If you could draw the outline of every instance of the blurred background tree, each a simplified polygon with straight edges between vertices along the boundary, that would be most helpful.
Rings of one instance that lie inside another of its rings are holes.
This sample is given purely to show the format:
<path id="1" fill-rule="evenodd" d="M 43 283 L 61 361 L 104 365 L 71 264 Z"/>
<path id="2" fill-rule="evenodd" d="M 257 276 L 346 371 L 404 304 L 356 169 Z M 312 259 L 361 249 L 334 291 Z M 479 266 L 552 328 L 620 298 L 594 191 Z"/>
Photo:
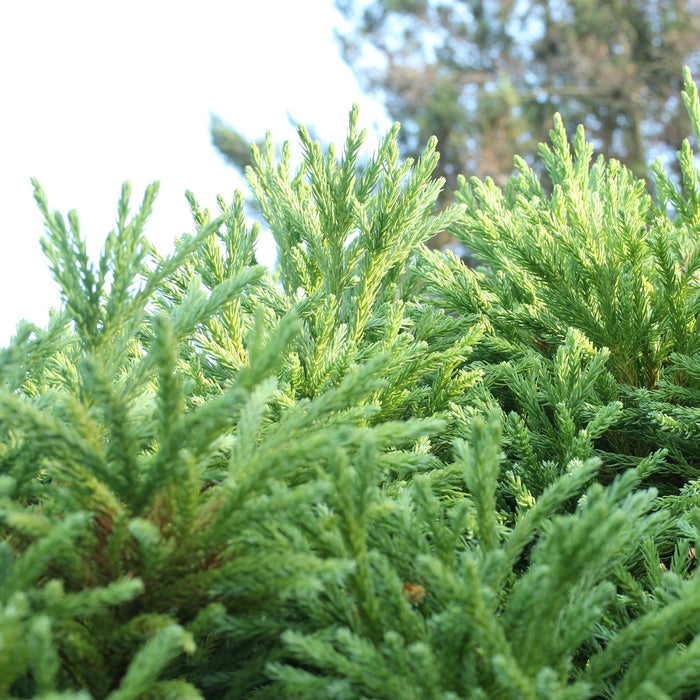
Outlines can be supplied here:
<path id="1" fill-rule="evenodd" d="M 391 118 L 403 121 L 403 146 L 407 155 L 415 155 L 432 133 L 438 136 L 442 173 L 448 184 L 447 192 L 455 188 L 457 174 L 491 176 L 502 185 L 512 172 L 513 156 L 517 152 L 531 162 L 539 142 L 546 140 L 554 112 L 559 111 L 570 129 L 581 123 L 600 152 L 625 162 L 637 175 L 645 175 L 647 163 L 663 151 L 675 150 L 690 128 L 679 100 L 683 64 L 700 65 L 700 2 L 696 0 L 376 0 L 366 2 L 335 0 L 348 25 L 338 33 L 344 59 L 355 72 L 364 89 L 381 97 Z"/>
<path id="2" fill-rule="evenodd" d="M 251 152 L 250 148 L 251 144 L 246 137 L 240 133 L 231 125 L 225 122 L 222 118 L 217 115 L 211 115 L 210 124 L 210 131 L 213 144 L 227 162 L 242 173 L 244 172 L 247 166 L 252 164 Z"/>

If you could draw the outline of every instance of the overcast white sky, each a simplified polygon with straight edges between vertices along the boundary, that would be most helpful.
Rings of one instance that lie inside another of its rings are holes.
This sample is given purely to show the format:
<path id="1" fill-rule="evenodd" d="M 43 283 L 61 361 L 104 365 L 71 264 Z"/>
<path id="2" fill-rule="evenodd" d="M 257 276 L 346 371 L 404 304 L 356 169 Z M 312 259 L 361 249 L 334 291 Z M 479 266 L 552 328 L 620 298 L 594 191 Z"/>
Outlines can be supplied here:
<path id="1" fill-rule="evenodd" d="M 146 234 L 162 253 L 170 250 L 174 237 L 193 228 L 183 192 L 190 188 L 202 203 L 215 210 L 218 192 L 227 199 L 242 182 L 210 144 L 209 117 L 214 112 L 254 140 L 270 129 L 277 140 L 296 137 L 286 115 L 314 127 L 324 140 L 342 142 L 351 104 L 359 101 L 362 126 L 384 130 L 390 125 L 380 108 L 362 95 L 352 74 L 339 57 L 332 30 L 339 19 L 331 0 L 233 0 L 186 2 L 155 0 L 96 1 L 92 0 L 19 0 L 0 3 L 0 346 L 7 344 L 20 317 L 44 326 L 50 306 L 57 306 L 59 297 L 38 243 L 44 227 L 32 197 L 31 176 L 39 179 L 54 210 L 77 209 L 94 260 L 114 222 L 121 183 L 128 178 L 133 184 L 132 209 L 139 204 L 146 184 L 159 179 L 162 187 Z"/>

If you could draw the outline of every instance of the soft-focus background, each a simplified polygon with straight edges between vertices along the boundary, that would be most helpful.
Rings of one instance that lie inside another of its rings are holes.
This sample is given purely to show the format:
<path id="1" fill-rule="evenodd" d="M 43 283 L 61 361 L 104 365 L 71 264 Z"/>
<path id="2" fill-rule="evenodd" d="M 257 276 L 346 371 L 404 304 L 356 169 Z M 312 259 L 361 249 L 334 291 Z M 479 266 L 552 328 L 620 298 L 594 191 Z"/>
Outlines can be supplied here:
<path id="1" fill-rule="evenodd" d="M 370 149 L 394 119 L 403 123 L 400 141 L 405 156 L 419 153 L 432 133 L 437 135 L 442 156 L 437 173 L 447 180 L 441 204 L 449 203 L 459 173 L 492 177 L 502 185 L 513 172 L 513 154 L 520 154 L 537 170 L 537 143 L 546 140 L 554 112 L 559 110 L 570 132 L 581 122 L 598 152 L 620 160 L 641 177 L 657 156 L 672 168 L 674 153 L 691 130 L 680 99 L 683 65 L 689 65 L 696 79 L 700 76 L 700 0 L 311 0 L 201 1 L 125 0 L 114 2 L 36 0 L 0 3 L 0 346 L 8 341 L 20 317 L 42 325 L 59 298 L 38 244 L 43 230 L 28 178 L 38 177 L 53 209 L 78 211 L 91 255 L 96 257 L 113 222 L 122 181 L 132 180 L 135 208 L 147 184 L 158 178 L 162 189 L 146 234 L 162 253 L 169 250 L 176 235 L 193 230 L 183 191 L 191 189 L 203 205 L 216 209 L 216 194 L 229 199 L 234 189 L 244 187 L 242 175 L 250 141 L 259 141 L 269 128 L 277 141 L 296 138 L 292 123 L 304 122 L 323 143 L 342 142 L 352 102 L 358 102 Z M 261 262 L 273 265 L 274 251 L 264 236 L 257 254 Z"/>

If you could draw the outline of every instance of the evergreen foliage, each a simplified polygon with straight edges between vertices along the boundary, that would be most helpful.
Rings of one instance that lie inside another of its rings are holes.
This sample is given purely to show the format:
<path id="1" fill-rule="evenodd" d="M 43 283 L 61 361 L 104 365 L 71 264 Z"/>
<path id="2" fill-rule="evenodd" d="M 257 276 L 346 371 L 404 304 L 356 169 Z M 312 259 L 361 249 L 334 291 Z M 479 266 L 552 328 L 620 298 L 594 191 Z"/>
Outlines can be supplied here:
<path id="1" fill-rule="evenodd" d="M 256 226 L 248 228 L 240 192 L 214 216 L 187 193 L 197 231 L 181 237 L 167 258 L 151 248 L 143 233 L 158 187 L 153 184 L 132 217 L 128 184 L 119 200 L 117 222 L 96 264 L 88 258 L 77 215 L 52 212 L 37 182 L 34 195 L 47 223 L 43 246 L 64 301 L 45 330 L 23 323 L 0 359 L 0 692 L 2 698 L 690 698 L 700 691 L 700 593 L 695 550 L 700 525 L 697 440 L 698 396 L 698 175 L 689 144 L 679 154 L 683 178 L 680 187 L 656 164 L 654 196 L 620 164 L 599 159 L 594 166 L 582 130 L 570 145 L 560 118 L 541 152 L 551 189 L 525 163 L 503 191 L 489 181 L 462 182 L 457 204 L 436 214 L 441 181 L 431 179 L 438 159 L 433 139 L 417 161 L 400 161 L 396 125 L 360 170 L 357 163 L 363 137 L 355 108 L 342 153 L 323 149 L 300 127 L 301 163 L 294 167 L 289 144 L 276 159 L 271 138 L 252 151 L 248 182 L 279 249 L 274 275 L 255 263 Z M 446 227 L 475 251 L 483 267 L 469 270 L 454 256 L 427 250 L 425 243 Z M 700 101 L 688 72 L 684 100 L 700 134 Z"/>
<path id="2" fill-rule="evenodd" d="M 571 145 L 557 115 L 551 144 L 540 149 L 551 182 L 545 187 L 523 160 L 515 158 L 520 172 L 501 190 L 490 180 L 462 179 L 457 198 L 467 206 L 463 219 L 450 231 L 473 250 L 482 265 L 476 270 L 467 269 L 452 256 L 427 255 L 424 268 L 434 304 L 458 314 L 476 314 L 489 329 L 478 359 L 487 375 L 486 381 L 503 406 L 520 414 L 509 421 L 521 460 L 545 453 L 550 455 L 606 434 L 596 449 L 608 451 L 603 463 L 627 467 L 631 462 L 623 457 L 644 457 L 660 447 L 669 452 L 662 465 L 683 481 L 698 477 L 698 453 L 694 439 L 698 405 L 694 369 L 700 336 L 698 332 L 700 251 L 697 247 L 697 168 L 687 139 L 678 155 L 683 179 L 677 187 L 658 160 L 651 169 L 656 198 L 620 163 L 599 158 L 591 167 L 592 149 L 580 127 Z M 700 127 L 700 101 L 688 71 L 683 95 L 696 133 Z M 663 492 L 678 485 L 679 479 L 663 479 L 657 485 Z M 448 274 L 455 278 L 455 285 L 440 283 Z"/>

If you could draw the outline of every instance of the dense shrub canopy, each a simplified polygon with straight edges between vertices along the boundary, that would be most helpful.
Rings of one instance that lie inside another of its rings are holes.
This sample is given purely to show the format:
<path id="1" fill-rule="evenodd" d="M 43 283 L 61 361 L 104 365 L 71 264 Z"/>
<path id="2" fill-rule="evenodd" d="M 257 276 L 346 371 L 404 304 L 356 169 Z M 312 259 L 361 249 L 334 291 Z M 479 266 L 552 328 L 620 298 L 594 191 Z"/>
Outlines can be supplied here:
<path id="1" fill-rule="evenodd" d="M 45 252 L 64 299 L 45 330 L 23 323 L 0 358 L 0 694 L 12 698 L 541 698 L 686 698 L 700 691 L 700 580 L 696 574 L 699 494 L 700 341 L 698 336 L 700 183 L 689 143 L 678 153 L 683 179 L 677 187 L 659 164 L 652 169 L 653 192 L 615 161 L 593 163 L 582 129 L 570 144 L 559 117 L 541 154 L 551 182 L 545 187 L 523 160 L 507 187 L 462 179 L 457 205 L 435 214 L 441 182 L 430 178 L 438 158 L 433 140 L 416 162 L 400 160 L 395 127 L 361 168 L 356 109 L 342 153 L 322 150 L 301 127 L 302 163 L 294 169 L 288 145 L 276 159 L 271 139 L 252 155 L 249 183 L 279 250 L 274 274 L 255 263 L 256 226 L 247 226 L 240 193 L 214 217 L 188 193 L 197 231 L 178 240 L 171 256 L 160 256 L 143 237 L 158 185 L 149 187 L 136 214 L 129 215 L 130 187 L 123 187 L 116 223 L 96 264 L 88 258 L 77 215 L 52 212 L 38 182 L 34 194 L 46 221 Z M 473 251 L 481 266 L 469 270 L 456 256 L 426 249 L 425 241 L 447 228 Z M 700 101 L 688 73 L 684 98 L 696 130 L 700 133 Z"/>

